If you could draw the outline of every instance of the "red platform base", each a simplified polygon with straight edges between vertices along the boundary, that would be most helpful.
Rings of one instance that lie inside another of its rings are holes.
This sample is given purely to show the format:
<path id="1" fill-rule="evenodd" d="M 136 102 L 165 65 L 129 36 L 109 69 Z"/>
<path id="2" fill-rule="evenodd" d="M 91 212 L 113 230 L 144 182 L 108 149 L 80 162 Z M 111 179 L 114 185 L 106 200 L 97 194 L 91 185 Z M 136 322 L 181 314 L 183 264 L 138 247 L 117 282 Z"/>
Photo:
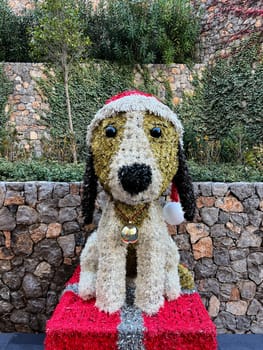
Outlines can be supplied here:
<path id="1" fill-rule="evenodd" d="M 217 349 L 216 336 L 216 329 L 203 305 L 198 293 L 184 294 L 174 301 L 170 302 L 166 302 L 157 315 L 149 316 L 142 314 L 141 338 L 141 342 L 126 343 L 130 345 L 125 346 L 125 335 L 120 337 L 121 312 L 117 312 L 111 315 L 101 312 L 94 306 L 95 301 L 93 300 L 86 302 L 80 299 L 77 294 L 71 291 L 66 291 L 63 295 L 51 319 L 47 322 L 45 346 L 45 350 L 95 350 L 102 349 L 109 350 L 113 349 L 146 350 L 162 349 L 169 350 L 213 350 Z M 72 285 L 78 281 L 79 272 L 77 271 L 67 285 Z M 136 337 L 137 333 L 132 335 L 130 329 L 127 338 Z M 138 324 L 137 329 L 133 332 L 138 332 Z"/>

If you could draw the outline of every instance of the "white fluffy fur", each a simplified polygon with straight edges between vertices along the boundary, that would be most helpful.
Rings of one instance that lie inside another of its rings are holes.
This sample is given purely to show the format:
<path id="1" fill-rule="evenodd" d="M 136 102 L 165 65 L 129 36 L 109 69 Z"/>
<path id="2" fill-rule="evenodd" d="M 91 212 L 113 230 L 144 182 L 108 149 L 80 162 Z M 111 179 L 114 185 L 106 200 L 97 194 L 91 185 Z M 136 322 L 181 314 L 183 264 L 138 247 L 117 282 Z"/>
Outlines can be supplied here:
<path id="1" fill-rule="evenodd" d="M 120 237 L 120 232 L 122 225 L 116 216 L 114 211 L 113 202 L 109 199 L 101 218 L 97 231 L 92 234 L 87 243 L 81 255 L 81 271 L 79 287 L 80 296 L 85 300 L 96 296 L 96 305 L 100 310 L 112 313 L 118 310 L 123 306 L 125 299 L 126 263 L 127 245 L 121 242 Z M 146 313 L 151 315 L 157 313 L 159 309 L 164 303 L 164 296 L 169 300 L 176 299 L 179 295 L 181 290 L 179 281 L 178 270 L 179 256 L 177 247 L 169 235 L 167 228 L 162 218 L 162 213 L 160 205 L 158 201 L 152 203 L 150 207 L 149 218 L 145 219 L 142 226 L 139 231 L 140 233 L 137 249 L 137 270 L 135 304 Z"/>
<path id="2" fill-rule="evenodd" d="M 169 235 L 158 199 L 163 179 L 151 149 L 148 139 L 143 130 L 143 113 L 134 111 L 126 113 L 127 120 L 122 142 L 116 155 L 112 157 L 108 182 L 112 197 L 109 197 L 97 229 L 88 240 L 81 256 L 81 270 L 79 288 L 80 295 L 84 300 L 96 296 L 96 305 L 101 310 L 112 313 L 120 309 L 124 305 L 126 290 L 126 265 L 127 245 L 121 241 L 120 234 L 123 226 L 115 212 L 113 199 L 134 205 L 144 202 L 150 202 L 149 212 L 139 229 L 139 239 L 136 245 L 137 261 L 137 276 L 136 281 L 135 304 L 149 315 L 156 314 L 164 302 L 164 297 L 171 301 L 180 295 L 180 285 L 178 273 L 179 254 L 175 243 Z M 143 192 L 133 196 L 124 191 L 118 179 L 118 171 L 122 166 L 136 163 L 150 165 L 152 173 L 152 184 Z M 100 111 L 90 130 L 105 116 Z M 147 107 L 149 107 L 149 98 L 147 98 Z"/>

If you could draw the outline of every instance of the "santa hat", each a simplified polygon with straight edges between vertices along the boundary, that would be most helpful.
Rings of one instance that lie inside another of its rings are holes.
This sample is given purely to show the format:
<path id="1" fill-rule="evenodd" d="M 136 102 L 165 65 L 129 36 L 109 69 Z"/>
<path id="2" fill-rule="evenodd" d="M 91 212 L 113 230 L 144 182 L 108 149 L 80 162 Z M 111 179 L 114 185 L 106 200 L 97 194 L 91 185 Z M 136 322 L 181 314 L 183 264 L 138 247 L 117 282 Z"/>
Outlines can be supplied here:
<path id="1" fill-rule="evenodd" d="M 97 112 L 94 118 L 91 122 L 88 127 L 87 134 L 87 143 L 89 146 L 92 134 L 94 129 L 103 119 L 111 117 L 117 114 L 122 112 L 137 111 L 145 111 L 170 121 L 174 126 L 179 135 L 179 141 L 182 146 L 183 144 L 183 128 L 181 123 L 177 116 L 169 107 L 165 105 L 158 99 L 153 95 L 136 90 L 130 90 L 118 94 L 107 100 L 105 105 Z"/>
<path id="2" fill-rule="evenodd" d="M 107 100 L 105 104 L 96 114 L 94 118 L 89 125 L 87 131 L 87 144 L 90 145 L 93 129 L 103 120 L 119 113 L 133 111 L 145 111 L 160 117 L 169 121 L 173 124 L 179 136 L 179 143 L 183 149 L 183 128 L 181 123 L 177 116 L 169 107 L 165 105 L 157 98 L 151 94 L 146 93 L 136 90 L 130 90 L 118 94 Z M 171 201 L 164 206 L 163 211 L 164 218 L 167 223 L 173 225 L 178 225 L 184 221 L 184 212 L 181 205 L 179 195 L 176 187 L 173 183 L 170 197 Z"/>

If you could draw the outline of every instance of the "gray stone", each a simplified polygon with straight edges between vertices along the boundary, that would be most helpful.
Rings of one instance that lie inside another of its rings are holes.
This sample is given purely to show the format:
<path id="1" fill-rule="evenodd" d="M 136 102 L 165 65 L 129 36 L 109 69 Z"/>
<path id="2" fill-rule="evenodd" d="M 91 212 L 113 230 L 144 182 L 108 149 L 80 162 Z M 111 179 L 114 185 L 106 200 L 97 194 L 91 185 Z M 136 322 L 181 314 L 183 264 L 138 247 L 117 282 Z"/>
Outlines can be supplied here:
<path id="1" fill-rule="evenodd" d="M 1 208 L 4 202 L 6 189 L 5 184 L 6 183 L 0 182 L 0 206 Z"/>
<path id="2" fill-rule="evenodd" d="M 230 216 L 230 222 L 239 226 L 247 226 L 249 223 L 249 219 L 247 214 L 243 213 L 231 213 Z"/>
<path id="3" fill-rule="evenodd" d="M 234 183 L 230 185 L 230 189 L 233 194 L 241 201 L 251 196 L 255 193 L 255 188 L 254 184 L 249 183 L 245 183 L 239 182 L 241 183 Z"/>
<path id="4" fill-rule="evenodd" d="M 69 194 L 69 184 L 67 183 L 58 183 L 54 185 L 53 196 L 53 197 L 57 197 L 62 198 L 67 195 Z"/>
<path id="5" fill-rule="evenodd" d="M 80 231 L 80 227 L 78 223 L 75 221 L 71 221 L 69 222 L 65 222 L 62 227 L 63 227 L 63 231 L 65 234 L 72 233 L 76 233 Z"/>
<path id="6" fill-rule="evenodd" d="M 211 196 L 212 194 L 212 183 L 210 182 L 201 182 L 199 185 L 200 190 L 202 195 L 205 196 Z"/>
<path id="7" fill-rule="evenodd" d="M 219 320 L 224 328 L 235 332 L 236 328 L 236 320 L 235 316 L 230 313 L 225 311 L 220 311 L 218 315 L 215 322 L 219 322 Z"/>
<path id="8" fill-rule="evenodd" d="M 12 263 L 8 260 L 1 260 L 0 267 L 0 274 L 4 273 L 5 272 L 10 271 L 12 267 L 11 264 Z"/>
<path id="9" fill-rule="evenodd" d="M 209 226 L 211 226 L 215 224 L 218 220 L 218 216 L 219 210 L 218 208 L 201 208 L 200 212 L 201 212 L 202 221 Z"/>
<path id="10" fill-rule="evenodd" d="M 262 198 L 263 200 L 263 183 L 255 183 L 256 191 L 256 192 L 261 200 Z"/>
<path id="11" fill-rule="evenodd" d="M 243 273 L 247 271 L 247 263 L 246 259 L 240 259 L 242 260 L 238 260 L 232 261 L 231 266 L 232 267 L 234 271 L 241 273 Z"/>
<path id="12" fill-rule="evenodd" d="M 257 235 L 251 232 L 248 232 L 246 231 L 241 233 L 241 236 L 238 242 L 237 243 L 237 247 L 240 248 L 256 247 L 260 247 L 261 246 L 262 238 Z"/>
<path id="13" fill-rule="evenodd" d="M 249 317 L 245 316 L 238 316 L 236 317 L 237 325 L 237 329 L 242 331 L 243 334 L 244 332 L 249 330 L 250 328 L 251 323 L 251 319 Z"/>
<path id="14" fill-rule="evenodd" d="M 52 198 L 53 188 L 53 183 L 47 182 L 39 182 L 38 193 L 38 200 L 41 201 L 45 200 L 50 199 Z"/>
<path id="15" fill-rule="evenodd" d="M 249 253 L 249 249 L 247 248 L 245 249 L 230 249 L 229 252 L 231 261 L 232 260 L 238 260 L 246 258 Z"/>
<path id="16" fill-rule="evenodd" d="M 37 187 L 35 182 L 26 182 L 24 187 L 25 195 L 25 203 L 30 206 L 34 208 L 37 202 Z"/>
<path id="17" fill-rule="evenodd" d="M 19 289 L 19 288 L 21 285 L 21 277 L 22 277 L 24 272 L 23 269 L 17 268 L 16 268 L 11 271 L 4 273 L 2 276 L 3 281 L 10 289 L 15 290 Z"/>
<path id="18" fill-rule="evenodd" d="M 219 224 L 224 224 L 228 222 L 229 221 L 229 217 L 230 217 L 228 213 L 221 210 L 219 210 L 219 214 L 218 221 Z"/>
<path id="19" fill-rule="evenodd" d="M 81 199 L 79 195 L 75 195 L 69 194 L 63 198 L 59 200 L 59 202 L 58 206 L 62 208 L 67 207 L 76 207 L 80 205 L 81 203 Z"/>
<path id="20" fill-rule="evenodd" d="M 24 234 L 20 234 L 14 235 L 13 239 L 14 243 L 13 242 L 12 248 L 15 254 L 18 255 L 22 254 L 29 255 L 32 253 L 33 247 L 33 242 L 31 239 L 29 234 L 25 233 Z"/>
<path id="21" fill-rule="evenodd" d="M 259 227 L 262 222 L 263 218 L 263 212 L 256 210 L 252 213 L 254 214 L 248 214 L 249 223 L 254 226 L 257 227 Z"/>
<path id="22" fill-rule="evenodd" d="M 187 234 L 178 234 L 180 235 L 175 235 L 174 239 L 179 249 L 186 250 L 190 250 L 191 248 L 190 240 L 189 239 L 189 235 Z"/>
<path id="23" fill-rule="evenodd" d="M 29 323 L 30 317 L 29 313 L 24 311 L 25 310 L 13 310 L 11 314 L 10 319 L 13 323 L 18 324 L 23 324 L 27 325 Z"/>
<path id="24" fill-rule="evenodd" d="M 254 298 L 255 296 L 257 286 L 256 285 L 254 282 L 246 280 L 242 281 L 241 280 L 238 284 L 240 292 L 242 298 L 246 300 L 250 300 Z"/>
<path id="25" fill-rule="evenodd" d="M 20 192 L 24 190 L 24 182 L 6 182 L 6 190 L 9 191 L 15 191 Z"/>
<path id="26" fill-rule="evenodd" d="M 227 194 L 228 188 L 228 184 L 224 183 L 219 183 L 219 182 L 217 183 L 212 183 L 212 195 L 215 196 L 225 196 L 226 192 Z"/>
<path id="27" fill-rule="evenodd" d="M 70 257 L 74 256 L 75 248 L 75 239 L 74 234 L 69 234 L 71 235 L 63 236 L 58 238 L 58 242 L 63 251 L 64 258 L 65 257 Z"/>
<path id="28" fill-rule="evenodd" d="M 27 301 L 26 311 L 30 313 L 43 313 L 45 312 L 45 308 L 46 300 L 45 298 L 40 298 L 36 299 L 31 299 Z"/>
<path id="29" fill-rule="evenodd" d="M 53 311 L 58 302 L 58 297 L 57 293 L 52 291 L 48 291 L 46 301 L 46 305 L 47 315 L 50 315 Z"/>
<path id="30" fill-rule="evenodd" d="M 243 201 L 243 203 L 244 209 L 245 209 L 247 213 L 254 213 L 252 212 L 256 209 L 258 209 L 260 201 L 259 201 L 258 197 L 254 196 L 249 198 L 248 198 Z"/>
<path id="31" fill-rule="evenodd" d="M 210 230 L 211 232 L 211 237 L 225 237 L 227 233 L 227 231 L 224 224 L 216 224 L 212 226 Z"/>
<path id="32" fill-rule="evenodd" d="M 77 218 L 77 214 L 75 208 L 71 207 L 73 208 L 65 207 L 67 208 L 61 208 L 59 212 L 59 222 L 62 223 L 72 221 L 76 219 Z"/>
<path id="33" fill-rule="evenodd" d="M 35 275 L 41 278 L 48 277 L 50 278 L 52 274 L 52 269 L 50 264 L 44 261 L 40 262 L 42 263 L 39 263 L 34 272 L 34 276 Z"/>
<path id="34" fill-rule="evenodd" d="M 214 277 L 217 269 L 217 266 L 214 264 L 212 259 L 206 258 L 204 258 L 197 262 L 194 269 L 195 275 L 196 280 L 210 277 Z"/>
<path id="35" fill-rule="evenodd" d="M 253 299 L 250 304 L 247 311 L 247 315 L 252 316 L 257 315 L 260 310 L 262 309 L 262 305 L 258 300 L 254 299 Z"/>
<path id="36" fill-rule="evenodd" d="M 42 296 L 42 292 L 41 285 L 38 280 L 33 274 L 29 273 L 27 273 L 24 278 L 23 280 L 22 287 L 25 293 L 26 298 L 35 298 L 40 297 Z"/>
<path id="37" fill-rule="evenodd" d="M 221 265 L 228 266 L 230 262 L 229 253 L 230 252 L 226 249 L 214 249 L 214 261 L 217 265 Z"/>
<path id="38" fill-rule="evenodd" d="M 231 283 L 221 283 L 219 284 L 220 290 L 219 294 L 220 296 L 220 300 L 223 301 L 229 301 L 232 293 L 232 291 L 235 287 L 235 284 Z"/>
<path id="39" fill-rule="evenodd" d="M 199 183 L 195 182 L 194 181 L 193 186 L 194 194 L 196 197 L 200 195 L 201 193 L 199 186 Z"/>
<path id="40" fill-rule="evenodd" d="M 58 218 L 58 212 L 57 205 L 58 201 L 56 199 L 46 200 L 42 202 L 37 205 L 37 209 L 39 213 L 40 217 L 40 221 L 44 223 L 48 223 L 57 222 Z"/>
<path id="41" fill-rule="evenodd" d="M 0 315 L 2 315 L 10 313 L 14 307 L 13 305 L 8 302 L 0 300 Z"/>
<path id="42" fill-rule="evenodd" d="M 226 248 L 231 249 L 229 248 L 235 247 L 235 244 L 233 239 L 229 237 L 218 237 L 213 239 L 214 247 L 219 248 Z"/>
<path id="43" fill-rule="evenodd" d="M 11 293 L 11 297 L 12 305 L 14 305 L 15 308 L 18 309 L 24 308 L 26 305 L 26 299 L 24 294 L 23 291 L 19 290 Z"/>
<path id="44" fill-rule="evenodd" d="M 247 261 L 248 263 L 248 272 L 249 278 L 257 284 L 260 284 L 263 280 L 263 267 L 262 269 L 263 263 L 263 252 L 256 252 L 248 255 Z"/>
<path id="45" fill-rule="evenodd" d="M 33 257 L 39 259 L 47 261 L 50 264 L 55 266 L 59 266 L 61 264 L 62 260 L 62 253 L 61 249 L 56 241 L 57 240 L 45 239 L 35 245 Z"/>
<path id="46" fill-rule="evenodd" d="M 199 280 L 197 282 L 197 287 L 199 292 L 202 296 L 206 296 L 210 297 L 212 293 L 213 294 L 217 296 L 219 296 L 219 282 L 214 278 L 205 278 L 207 279 Z"/>
<path id="47" fill-rule="evenodd" d="M 261 309 L 258 313 L 256 319 L 256 321 L 253 321 L 251 328 L 251 331 L 254 333 L 263 333 L 263 310 L 261 307 Z"/>
<path id="48" fill-rule="evenodd" d="M 241 316 L 245 315 L 247 310 L 248 305 L 246 301 L 240 300 L 236 301 L 230 301 L 226 303 L 226 311 L 229 312 L 234 315 Z"/>
<path id="49" fill-rule="evenodd" d="M 219 282 L 226 283 L 232 282 L 236 282 L 238 278 L 237 279 L 237 274 L 229 267 L 220 266 L 218 269 L 216 276 L 218 278 Z"/>
<path id="50" fill-rule="evenodd" d="M 0 296 L 3 300 L 8 301 L 10 301 L 10 292 L 9 288 L 3 285 L 3 286 L 0 287 Z"/>
<path id="51" fill-rule="evenodd" d="M 0 230 L 12 231 L 16 226 L 16 222 L 14 217 L 8 209 L 9 208 L 4 207 L 0 209 Z"/>
<path id="52" fill-rule="evenodd" d="M 17 224 L 29 225 L 34 224 L 37 222 L 38 222 L 38 214 L 35 209 L 32 208 L 27 206 L 22 205 L 18 207 L 18 208 L 16 216 Z"/>

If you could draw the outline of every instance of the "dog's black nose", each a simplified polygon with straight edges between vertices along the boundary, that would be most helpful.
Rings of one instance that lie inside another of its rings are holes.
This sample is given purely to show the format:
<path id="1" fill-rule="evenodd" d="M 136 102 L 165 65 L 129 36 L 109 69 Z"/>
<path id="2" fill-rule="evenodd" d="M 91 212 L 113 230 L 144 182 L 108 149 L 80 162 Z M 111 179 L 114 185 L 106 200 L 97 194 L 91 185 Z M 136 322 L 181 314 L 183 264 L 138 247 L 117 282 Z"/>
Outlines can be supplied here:
<path id="1" fill-rule="evenodd" d="M 146 190 L 151 183 L 152 179 L 152 174 L 150 166 L 144 164 L 134 163 L 135 164 L 124 166 L 118 170 L 118 175 L 119 179 L 122 185 L 123 189 L 132 195 L 135 195 Z"/>

